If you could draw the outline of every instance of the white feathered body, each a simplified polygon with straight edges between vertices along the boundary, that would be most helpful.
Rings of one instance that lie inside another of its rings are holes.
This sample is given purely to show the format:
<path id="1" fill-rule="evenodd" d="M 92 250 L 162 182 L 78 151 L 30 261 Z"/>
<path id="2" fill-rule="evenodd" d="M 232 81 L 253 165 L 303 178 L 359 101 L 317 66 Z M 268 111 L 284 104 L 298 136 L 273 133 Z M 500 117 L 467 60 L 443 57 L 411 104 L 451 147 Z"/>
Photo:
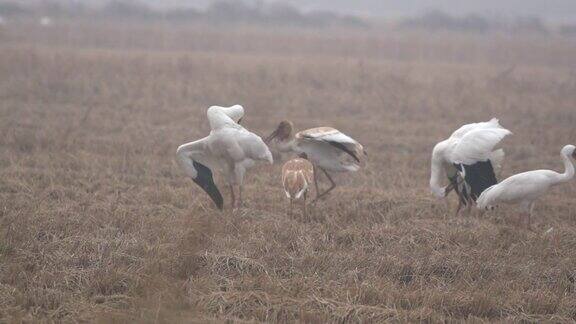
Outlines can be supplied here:
<path id="1" fill-rule="evenodd" d="M 363 146 L 355 140 L 334 128 L 328 127 L 319 127 L 298 132 L 290 141 L 284 142 L 280 142 L 276 145 L 280 151 L 292 151 L 298 153 L 305 153 L 312 164 L 329 171 L 336 172 L 354 172 L 360 169 L 359 162 L 340 148 L 334 145 L 338 145 L 353 154 L 359 159 L 364 153 Z"/>
<path id="2" fill-rule="evenodd" d="M 219 128 L 211 131 L 210 135 L 206 139 L 206 146 L 211 155 L 212 160 L 218 161 L 214 166 L 227 173 L 232 173 L 238 168 L 242 168 L 243 172 L 253 166 L 255 161 L 264 161 L 273 162 L 272 155 L 268 148 L 261 138 L 257 135 L 248 131 L 240 125 L 230 125 L 228 126 Z M 233 184 L 237 184 L 238 180 L 232 177 L 228 180 Z"/>
<path id="3" fill-rule="evenodd" d="M 501 149 L 494 150 L 504 137 L 512 133 L 500 125 L 498 119 L 494 118 L 487 122 L 468 124 L 461 127 L 457 130 L 447 139 L 439 143 L 434 147 L 431 160 L 431 168 L 430 187 L 432 192 L 439 197 L 444 197 L 445 193 L 445 188 L 442 184 L 446 178 L 454 176 L 457 172 L 453 164 L 462 164 L 471 165 L 477 162 L 490 160 L 496 174 L 501 168 L 506 153 Z"/>
<path id="4" fill-rule="evenodd" d="M 194 180 L 197 176 L 197 171 L 193 164 L 194 160 L 207 166 L 211 169 L 216 169 L 224 173 L 228 184 L 241 184 L 246 170 L 253 166 L 258 160 L 273 162 L 272 154 L 262 139 L 257 135 L 247 130 L 237 123 L 244 116 L 244 110 L 242 106 L 237 105 L 230 107 L 212 106 L 206 111 L 211 130 L 209 135 L 199 140 L 181 145 L 177 151 L 178 160 L 186 173 Z"/>
<path id="5" fill-rule="evenodd" d="M 521 203 L 524 201 L 530 202 L 535 200 L 546 193 L 550 187 L 556 184 L 554 180 L 559 174 L 550 170 L 536 170 L 522 173 L 512 176 L 499 183 L 489 188 L 482 193 L 477 202 L 478 208 L 484 209 L 487 207 L 496 205 L 501 203 L 512 204 Z"/>
<path id="6" fill-rule="evenodd" d="M 477 201 L 477 207 L 482 210 L 501 203 L 511 204 L 520 203 L 527 206 L 543 195 L 553 186 L 569 181 L 574 177 L 575 169 L 572 159 L 576 157 L 576 147 L 572 145 L 567 145 L 561 150 L 561 155 L 565 169 L 565 173 L 560 173 L 550 170 L 538 170 L 530 171 L 511 176 L 498 184 L 486 189 L 480 196 Z"/>

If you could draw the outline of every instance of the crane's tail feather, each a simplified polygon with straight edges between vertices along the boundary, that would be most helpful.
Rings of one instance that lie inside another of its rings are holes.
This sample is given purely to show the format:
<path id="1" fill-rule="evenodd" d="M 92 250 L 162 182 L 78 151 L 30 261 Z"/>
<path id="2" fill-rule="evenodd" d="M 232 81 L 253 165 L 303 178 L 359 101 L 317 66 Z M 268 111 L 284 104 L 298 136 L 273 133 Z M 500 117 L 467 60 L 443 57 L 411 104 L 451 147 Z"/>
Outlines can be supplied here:
<path id="1" fill-rule="evenodd" d="M 220 210 L 223 210 L 223 198 L 215 183 L 214 182 L 212 172 L 208 167 L 196 161 L 193 161 L 193 165 L 197 172 L 197 176 L 193 180 L 196 184 L 202 188 L 209 196 Z"/>

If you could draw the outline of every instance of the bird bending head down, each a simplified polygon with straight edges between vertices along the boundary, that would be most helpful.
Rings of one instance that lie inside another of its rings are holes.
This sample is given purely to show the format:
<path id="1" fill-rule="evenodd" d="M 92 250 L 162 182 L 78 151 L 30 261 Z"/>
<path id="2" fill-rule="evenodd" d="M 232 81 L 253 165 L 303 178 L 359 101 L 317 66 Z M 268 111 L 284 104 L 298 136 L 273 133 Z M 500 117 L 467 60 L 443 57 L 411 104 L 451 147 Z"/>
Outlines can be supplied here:
<path id="1" fill-rule="evenodd" d="M 294 127 L 292 122 L 287 120 L 283 120 L 285 121 L 280 122 L 276 129 L 265 139 L 265 143 L 269 143 L 272 139 L 277 138 L 280 140 L 284 140 L 288 139 L 292 135 Z"/>
<path id="2" fill-rule="evenodd" d="M 440 182 L 443 178 L 442 175 L 446 172 L 444 169 L 442 157 L 448 142 L 444 141 L 437 144 L 434 148 L 432 154 L 432 160 L 431 164 L 432 170 L 432 175 L 430 179 L 430 189 L 433 195 L 438 198 L 445 198 L 447 194 L 447 186 L 442 186 Z"/>
<path id="3" fill-rule="evenodd" d="M 488 121 L 463 125 L 448 138 L 436 144 L 433 150 L 431 160 L 430 188 L 433 195 L 439 198 L 444 198 L 454 189 L 459 199 L 457 214 L 462 206 L 469 206 L 474 203 L 481 193 L 487 188 L 497 183 L 496 176 L 500 169 L 505 155 L 503 150 L 496 148 L 503 139 L 512 133 L 500 125 L 498 119 L 494 118 Z M 442 185 L 446 179 L 450 182 L 447 186 Z"/>
<path id="4" fill-rule="evenodd" d="M 561 150 L 561 156 L 566 170 L 562 173 L 550 170 L 537 170 L 525 172 L 514 175 L 487 189 L 483 192 L 478 199 L 478 203 L 477 208 L 483 210 L 489 210 L 501 203 L 514 204 L 520 204 L 528 215 L 528 225 L 530 222 L 530 216 L 536 200 L 547 192 L 552 187 L 572 180 L 575 174 L 574 160 L 576 160 L 576 146 L 572 145 L 566 145 Z"/>

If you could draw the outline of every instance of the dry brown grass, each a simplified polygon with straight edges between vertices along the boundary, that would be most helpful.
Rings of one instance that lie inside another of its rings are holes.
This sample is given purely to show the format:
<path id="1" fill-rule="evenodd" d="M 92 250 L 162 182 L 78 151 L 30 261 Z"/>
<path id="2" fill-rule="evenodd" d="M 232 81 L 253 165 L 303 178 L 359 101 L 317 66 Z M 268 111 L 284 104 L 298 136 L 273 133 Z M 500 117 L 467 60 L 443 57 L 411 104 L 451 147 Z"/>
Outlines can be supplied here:
<path id="1" fill-rule="evenodd" d="M 31 26 L 7 26 L 0 34 L 0 317 L 7 321 L 48 321 L 147 322 L 234 321 L 300 322 L 463 321 L 576 321 L 576 219 L 574 182 L 556 189 L 538 205 L 534 233 L 515 226 L 516 209 L 506 207 L 484 217 L 454 217 L 449 208 L 428 194 L 429 155 L 433 144 L 463 123 L 497 117 L 516 134 L 507 140 L 508 158 L 503 175 L 541 167 L 560 169 L 559 150 L 564 144 L 576 142 L 576 44 L 561 39 L 493 36 L 434 35 L 336 31 L 262 31 L 247 27 L 231 30 L 191 26 L 99 26 L 72 22 L 43 31 Z M 234 213 L 215 211 L 208 197 L 183 176 L 173 159 L 177 145 L 208 133 L 204 110 L 211 104 L 228 105 L 241 102 L 247 110 L 245 125 L 261 135 L 271 131 L 279 120 L 290 117 L 300 129 L 324 124 L 336 127 L 360 140 L 370 153 L 367 168 L 356 174 L 336 177 L 340 187 L 325 201 L 313 208 L 309 219 L 288 218 L 280 181 L 280 165 L 256 167 L 248 176 L 245 194 L 249 207 Z M 514 64 L 513 73 L 501 73 Z"/>

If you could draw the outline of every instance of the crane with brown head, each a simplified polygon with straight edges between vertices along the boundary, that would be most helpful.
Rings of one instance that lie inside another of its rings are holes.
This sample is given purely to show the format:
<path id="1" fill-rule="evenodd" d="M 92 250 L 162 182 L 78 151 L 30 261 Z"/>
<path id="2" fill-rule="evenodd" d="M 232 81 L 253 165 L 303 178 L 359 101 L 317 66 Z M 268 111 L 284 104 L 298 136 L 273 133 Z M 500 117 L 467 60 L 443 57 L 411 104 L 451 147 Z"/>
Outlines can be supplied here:
<path id="1" fill-rule="evenodd" d="M 305 153 L 308 159 L 313 166 L 315 171 L 320 170 L 330 182 L 330 187 L 322 192 L 319 189 L 319 172 L 314 172 L 314 185 L 316 189 L 316 196 L 314 202 L 324 197 L 336 187 L 336 184 L 328 172 L 338 172 L 342 173 L 359 171 L 360 167 L 361 157 L 367 155 L 362 145 L 354 139 L 334 128 L 323 126 L 295 132 L 292 122 L 286 120 L 279 123 L 275 130 L 266 138 L 265 142 L 275 144 L 274 146 L 280 153 L 293 153 L 300 154 Z"/>

